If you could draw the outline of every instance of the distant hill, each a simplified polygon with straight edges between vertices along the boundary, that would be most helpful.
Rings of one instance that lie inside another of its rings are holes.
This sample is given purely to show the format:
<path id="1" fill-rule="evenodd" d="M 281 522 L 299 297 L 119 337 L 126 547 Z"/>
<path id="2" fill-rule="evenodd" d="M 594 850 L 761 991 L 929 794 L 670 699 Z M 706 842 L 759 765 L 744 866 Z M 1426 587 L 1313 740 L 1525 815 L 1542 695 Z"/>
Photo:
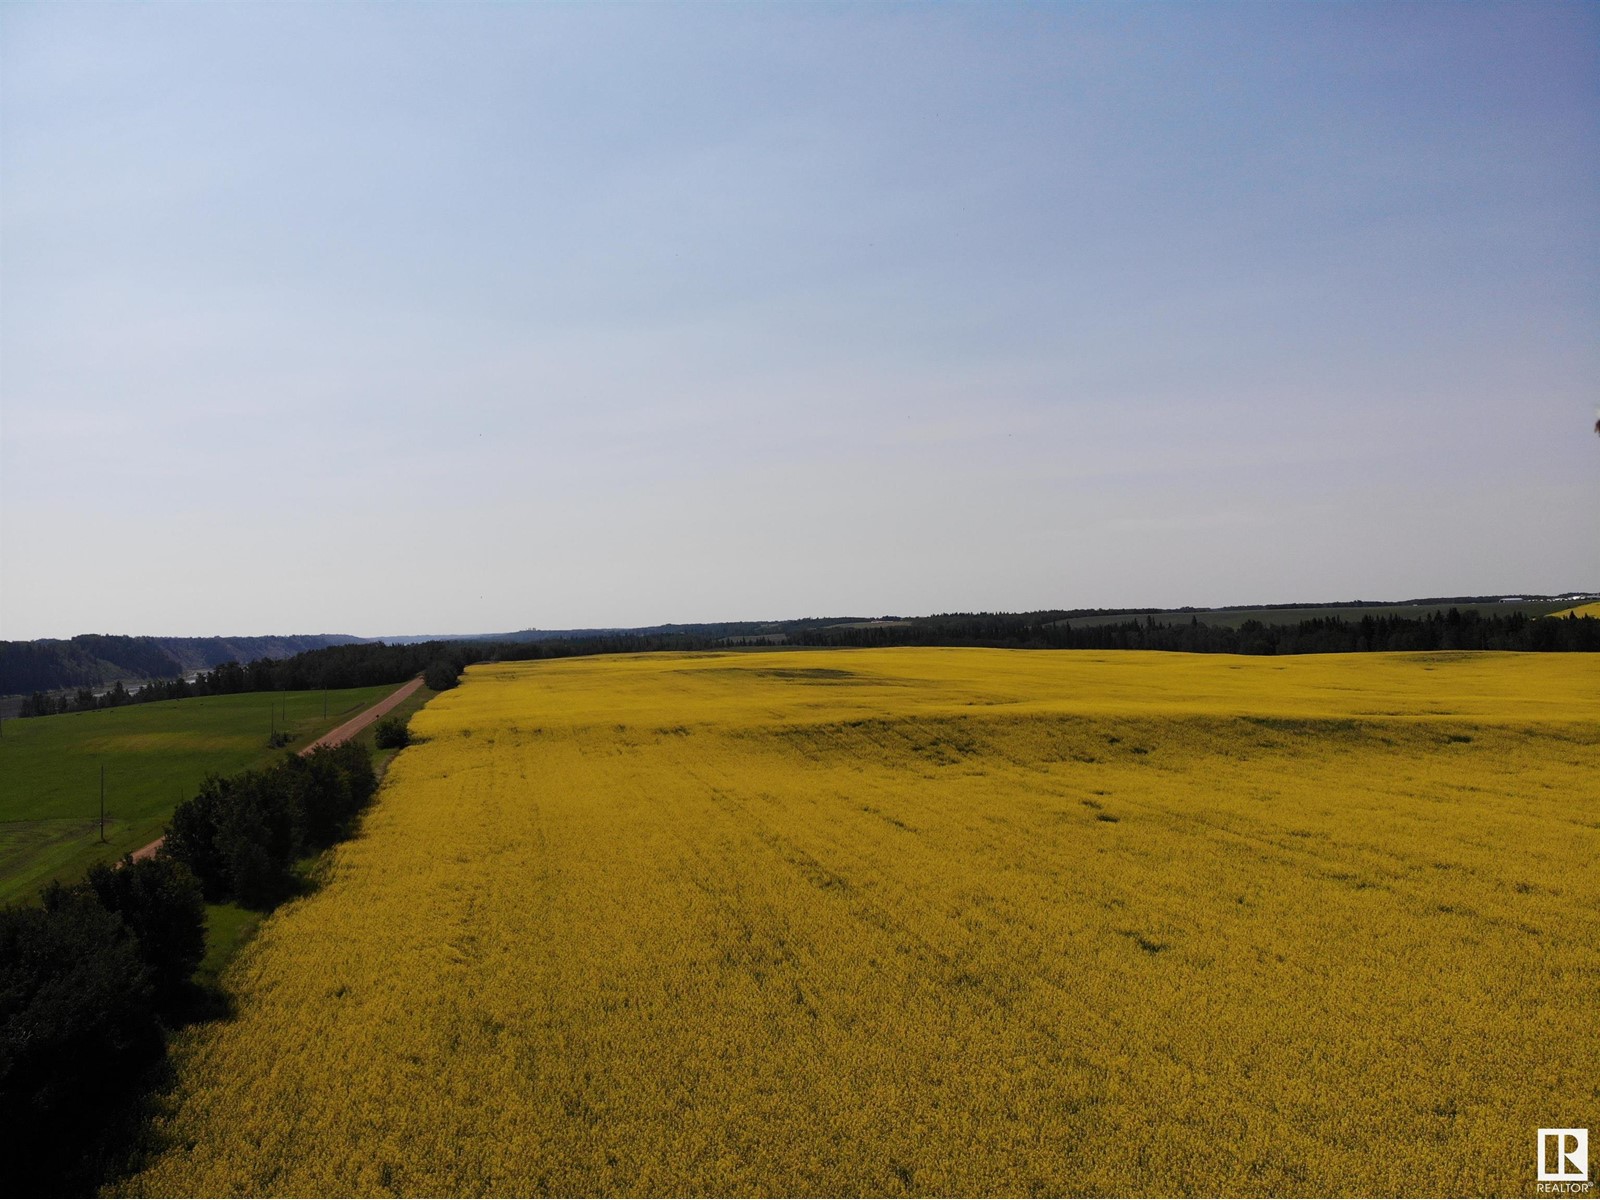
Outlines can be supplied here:
<path id="1" fill-rule="evenodd" d="M 1453 608 L 1487 616 L 1519 614 L 1532 618 L 1557 614 L 1571 608 L 1575 596 L 1557 597 L 1533 596 L 1478 597 L 1466 596 L 1393 601 L 1341 601 L 1316 604 L 1280 604 L 1211 609 L 1201 608 L 1110 610 L 1066 618 L 1066 623 L 1076 628 L 1122 623 L 1132 618 L 1152 618 L 1161 624 L 1194 619 L 1209 626 L 1237 629 L 1250 620 L 1266 624 L 1295 624 L 1302 621 L 1335 619 L 1359 621 L 1365 616 L 1416 619 Z"/>
<path id="2" fill-rule="evenodd" d="M 944 613 L 921 616 L 852 616 L 549 630 L 531 629 L 493 634 L 388 636 L 381 639 L 336 635 L 222 638 L 131 637 L 84 635 L 67 640 L 0 642 L 0 697 L 186 676 L 230 662 L 279 661 L 335 647 L 381 643 L 410 652 L 396 656 L 328 655 L 313 663 L 289 664 L 283 678 L 340 678 L 340 687 L 387 681 L 393 670 L 418 671 L 431 661 L 417 647 L 464 647 L 438 656 L 460 664 L 484 658 L 524 658 L 648 650 L 700 649 L 745 646 L 1015 645 L 1042 648 L 1135 648 L 1244 653 L 1303 653 L 1335 650 L 1455 648 L 1592 649 L 1592 645 L 1553 645 L 1524 630 L 1528 623 L 1596 600 L 1595 591 L 1546 595 L 1433 597 L 1401 601 L 1345 601 L 1218 608 L 1065 609 L 1027 612 Z M 1364 621 L 1386 622 L 1378 635 L 1351 630 Z M 1473 626 L 1466 634 L 1457 627 L 1464 618 Z"/>
<path id="3" fill-rule="evenodd" d="M 263 658 L 280 659 L 304 652 L 363 640 L 348 635 L 323 635 L 230 638 L 138 637 L 107 635 L 81 635 L 67 640 L 47 639 L 25 642 L 0 642 L 0 696 L 108 685 L 115 682 L 175 678 L 232 661 L 244 663 Z"/>
<path id="4" fill-rule="evenodd" d="M 1454 608 L 1486 617 L 1520 616 L 1534 618 L 1565 612 L 1595 597 L 1594 592 L 1570 592 L 1559 595 L 1477 596 L 1434 597 L 1395 601 L 1365 600 L 1265 604 L 1218 608 L 1085 608 L 1026 612 L 944 613 L 921 616 L 858 616 L 654 625 L 631 627 L 594 627 L 478 634 L 385 636 L 381 640 L 393 646 L 424 642 L 583 643 L 622 639 L 696 639 L 737 645 L 766 643 L 837 644 L 859 631 L 867 644 L 926 644 L 928 634 L 949 634 L 963 640 L 1012 642 L 1020 629 L 1046 629 L 1057 626 L 1081 629 L 1151 620 L 1164 624 L 1197 622 L 1214 628 L 1237 629 L 1249 622 L 1275 626 L 1296 625 L 1309 619 L 1359 621 L 1366 616 L 1419 620 Z"/>
<path id="5" fill-rule="evenodd" d="M 402 635 L 360 640 L 385 642 L 390 645 L 406 645 L 427 642 L 483 642 L 506 643 L 580 642 L 611 638 L 667 638 L 676 637 L 737 639 L 765 636 L 781 636 L 788 632 L 826 628 L 851 622 L 862 625 L 879 623 L 855 617 L 789 619 L 772 621 L 740 621 L 659 625 L 631 627 L 590 627 L 547 630 L 532 628 L 512 632 L 459 634 Z"/>

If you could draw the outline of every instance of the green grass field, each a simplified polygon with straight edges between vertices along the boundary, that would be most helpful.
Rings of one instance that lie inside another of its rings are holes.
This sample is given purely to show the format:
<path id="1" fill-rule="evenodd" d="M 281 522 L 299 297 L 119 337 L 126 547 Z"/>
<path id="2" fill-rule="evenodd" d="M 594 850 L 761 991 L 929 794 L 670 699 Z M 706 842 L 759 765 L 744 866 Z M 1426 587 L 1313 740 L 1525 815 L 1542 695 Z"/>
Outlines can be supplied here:
<path id="1" fill-rule="evenodd" d="M 164 702 L 6 722 L 0 732 L 0 904 L 26 899 L 50 879 L 76 879 L 95 862 L 111 861 L 159 837 L 175 805 L 192 794 L 207 773 L 227 774 L 268 764 L 283 754 L 297 750 L 394 691 L 394 685 L 326 692 L 255 693 Z M 106 842 L 100 842 L 100 774 L 105 768 Z M 274 728 L 292 734 L 285 748 L 270 749 L 267 738 Z"/>
<path id="2" fill-rule="evenodd" d="M 1520 614 L 1531 617 L 1539 617 L 1571 609 L 1571 601 L 1513 601 L 1453 605 L 1425 604 L 1385 604 L 1342 606 L 1316 606 L 1296 608 L 1240 608 L 1197 611 L 1153 610 L 1115 615 L 1100 614 L 1066 619 L 1063 623 L 1076 629 L 1120 624 L 1153 616 L 1159 624 L 1188 623 L 1191 617 L 1203 624 L 1215 627 L 1238 628 L 1248 621 L 1255 620 L 1265 624 L 1294 625 L 1306 620 L 1336 618 L 1357 623 L 1365 616 L 1416 619 L 1457 607 L 1463 611 L 1474 610 L 1484 617 Z"/>

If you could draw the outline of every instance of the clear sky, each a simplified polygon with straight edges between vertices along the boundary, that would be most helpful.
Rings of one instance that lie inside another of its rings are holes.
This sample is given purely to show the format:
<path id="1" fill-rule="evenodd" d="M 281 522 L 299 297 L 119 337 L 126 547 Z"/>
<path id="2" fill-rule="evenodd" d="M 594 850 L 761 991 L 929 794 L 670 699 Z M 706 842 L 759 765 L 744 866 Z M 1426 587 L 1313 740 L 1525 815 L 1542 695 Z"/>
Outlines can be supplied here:
<path id="1" fill-rule="evenodd" d="M 371 635 L 984 609 L 1265 602 L 1600 589 L 1600 4 L 225 4 L 0 4 L 0 637 L 337 632 Z"/>

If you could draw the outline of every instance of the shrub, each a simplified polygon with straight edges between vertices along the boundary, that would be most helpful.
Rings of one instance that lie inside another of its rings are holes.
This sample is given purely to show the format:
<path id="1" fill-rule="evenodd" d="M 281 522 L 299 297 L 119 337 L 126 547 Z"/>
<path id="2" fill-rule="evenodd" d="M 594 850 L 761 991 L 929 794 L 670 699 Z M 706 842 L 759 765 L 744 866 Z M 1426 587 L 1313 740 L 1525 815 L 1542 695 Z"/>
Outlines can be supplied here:
<path id="1" fill-rule="evenodd" d="M 225 859 L 231 891 L 245 907 L 269 909 L 292 891 L 291 868 L 298 850 L 292 801 L 281 770 L 267 773 L 247 773 L 241 777 L 217 825 L 217 844 Z"/>
<path id="2" fill-rule="evenodd" d="M 0 909 L 0 1130 L 8 1144 L 5 1159 L 7 1195 L 93 1194 L 95 1163 L 89 1160 L 104 1120 L 165 1051 L 149 973 L 122 919 L 102 907 L 91 891 L 53 885 L 44 891 L 42 906 Z"/>
<path id="3" fill-rule="evenodd" d="M 369 752 L 359 743 L 349 742 L 286 758 L 274 767 L 229 778 L 208 777 L 197 795 L 176 808 L 162 851 L 187 867 L 198 879 L 207 900 L 215 901 L 233 895 L 248 907 L 270 907 L 293 889 L 292 866 L 303 851 L 327 847 L 343 836 L 377 789 Z"/>
<path id="4" fill-rule="evenodd" d="M 399 749 L 409 745 L 410 739 L 408 727 L 405 721 L 397 717 L 388 717 L 379 721 L 375 727 L 375 745 L 380 749 Z"/>
<path id="5" fill-rule="evenodd" d="M 234 885 L 233 891 L 242 906 L 263 911 L 272 909 L 289 893 L 291 886 L 288 865 L 273 858 L 264 845 L 253 836 L 259 827 L 247 820 L 235 825 L 229 833 L 230 869 Z"/>
<path id="6" fill-rule="evenodd" d="M 233 786 L 230 780 L 214 775 L 207 775 L 195 797 L 178 804 L 168 825 L 162 849 L 164 855 L 184 864 L 198 880 L 207 901 L 216 902 L 227 896 L 231 886 L 226 858 L 218 844 L 218 827 L 222 812 L 228 803 Z"/>
<path id="7" fill-rule="evenodd" d="M 281 768 L 280 785 L 292 791 L 301 844 L 306 847 L 322 847 L 330 845 L 348 833 L 355 818 L 370 799 L 377 786 L 368 752 L 356 742 L 318 748 L 308 754 L 286 761 Z"/>
<path id="8" fill-rule="evenodd" d="M 437 661 L 427 667 L 424 676 L 424 682 L 427 687 L 436 692 L 448 690 L 458 685 L 458 670 L 454 665 L 441 661 Z"/>
<path id="9" fill-rule="evenodd" d="M 363 747 L 353 742 L 331 748 L 349 784 L 353 812 L 358 812 L 369 803 L 376 791 L 378 783 L 371 757 Z"/>
<path id="10" fill-rule="evenodd" d="M 200 884 L 190 870 L 171 856 L 160 855 L 137 861 L 125 856 L 118 868 L 99 863 L 88 872 L 87 887 L 106 910 L 120 917 L 133 937 L 139 956 L 148 968 L 157 998 L 168 1002 L 181 994 L 205 955 L 206 918 Z"/>

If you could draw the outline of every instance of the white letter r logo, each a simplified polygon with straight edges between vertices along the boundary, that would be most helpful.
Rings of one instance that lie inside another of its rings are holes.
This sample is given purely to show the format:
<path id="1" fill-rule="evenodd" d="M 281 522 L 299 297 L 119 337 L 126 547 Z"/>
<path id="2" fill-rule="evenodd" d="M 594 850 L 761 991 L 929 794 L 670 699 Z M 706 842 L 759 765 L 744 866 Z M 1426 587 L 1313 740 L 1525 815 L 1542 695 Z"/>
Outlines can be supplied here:
<path id="1" fill-rule="evenodd" d="M 1586 1181 L 1588 1177 L 1587 1129 L 1539 1128 L 1538 1133 L 1538 1182 Z"/>

